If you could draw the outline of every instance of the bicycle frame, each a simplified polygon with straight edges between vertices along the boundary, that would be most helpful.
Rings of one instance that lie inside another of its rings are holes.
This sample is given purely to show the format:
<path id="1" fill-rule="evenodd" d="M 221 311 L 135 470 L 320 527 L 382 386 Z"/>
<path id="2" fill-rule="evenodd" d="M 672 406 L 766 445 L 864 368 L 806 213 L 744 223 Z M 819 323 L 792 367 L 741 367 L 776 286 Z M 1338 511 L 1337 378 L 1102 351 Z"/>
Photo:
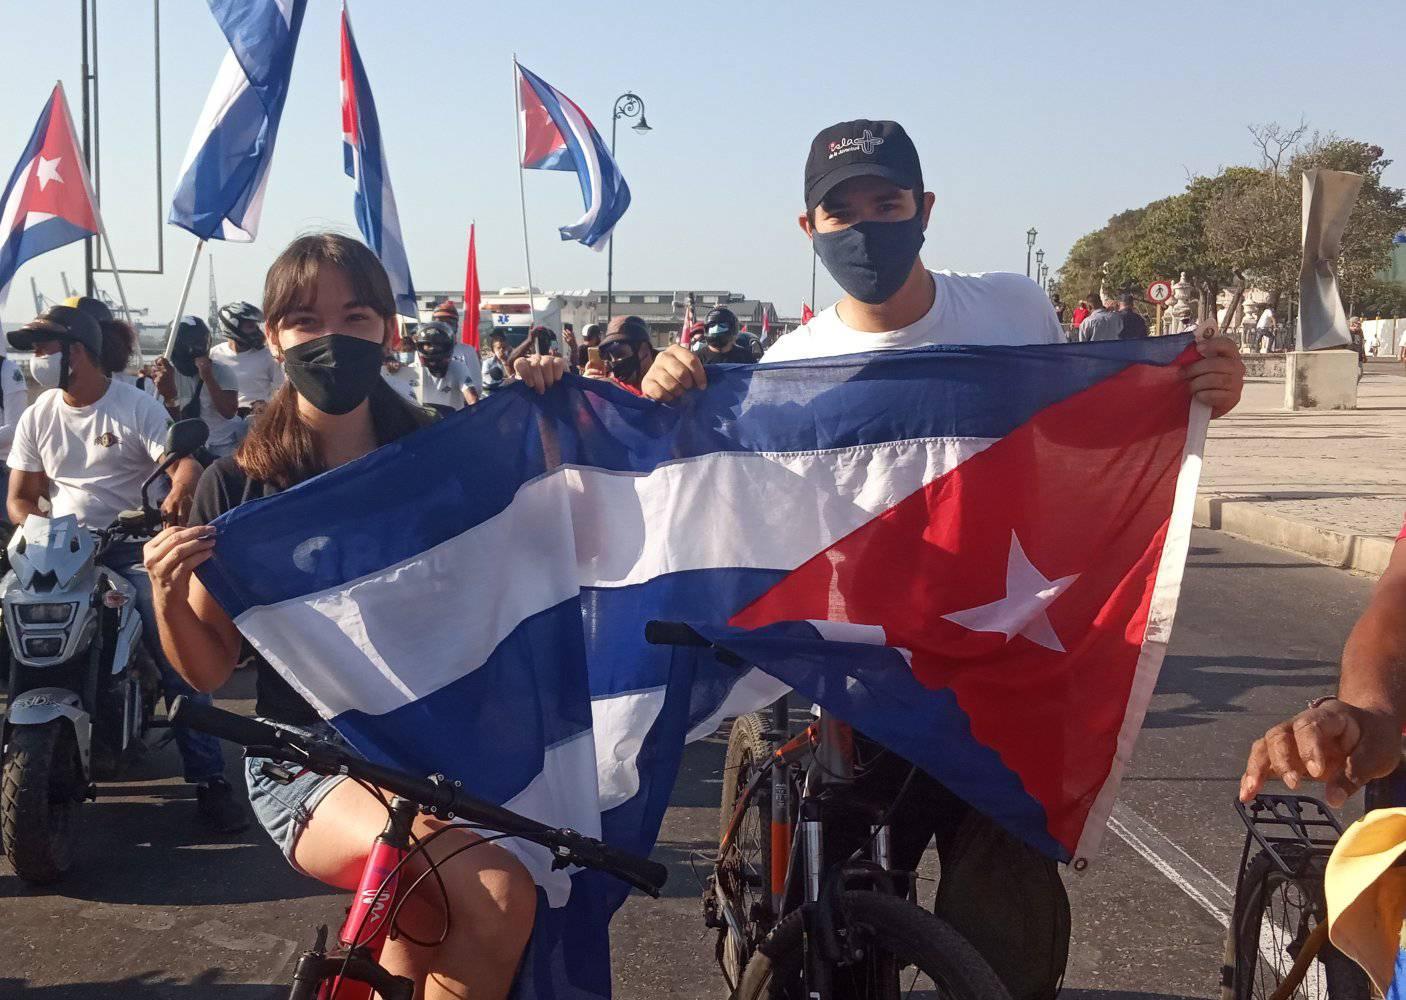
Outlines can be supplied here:
<path id="1" fill-rule="evenodd" d="M 787 740 L 788 702 L 784 696 L 772 708 L 772 727 L 766 734 L 770 742 L 777 744 L 739 798 L 721 842 L 714 883 L 719 887 L 722 915 L 740 938 L 745 914 L 738 913 L 739 901 L 726 895 L 721 861 L 738 834 L 747 811 L 766 796 L 771 854 L 769 897 L 772 918 L 778 921 L 799 904 L 806 926 L 804 963 L 808 996 L 823 998 L 830 996 L 833 965 L 842 955 L 834 916 L 823 902 L 828 894 L 843 888 L 845 868 L 836 866 L 827 874 L 822 794 L 850 784 L 854 779 L 854 744 L 852 727 L 823 711 L 801 732 Z M 867 870 L 889 871 L 889 831 L 886 824 L 872 827 Z M 804 879 L 799 899 L 792 896 L 795 878 Z M 803 767 L 804 776 L 797 795 L 794 773 Z"/>

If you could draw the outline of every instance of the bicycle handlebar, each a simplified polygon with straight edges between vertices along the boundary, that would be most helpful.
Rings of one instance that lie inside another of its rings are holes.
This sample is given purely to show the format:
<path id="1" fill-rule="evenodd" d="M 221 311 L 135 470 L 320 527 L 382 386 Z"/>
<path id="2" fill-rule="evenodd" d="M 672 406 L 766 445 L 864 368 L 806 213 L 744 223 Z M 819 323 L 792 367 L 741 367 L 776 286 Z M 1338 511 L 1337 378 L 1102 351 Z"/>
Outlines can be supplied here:
<path id="1" fill-rule="evenodd" d="M 620 850 L 573 830 L 552 827 L 467 794 L 441 775 L 427 778 L 369 762 L 331 744 L 307 739 L 296 733 L 177 696 L 170 712 L 171 723 L 204 732 L 282 762 L 296 764 L 322 774 L 345 774 L 359 778 L 420 805 L 422 810 L 447 819 L 457 816 L 488 829 L 539 844 L 552 850 L 559 862 L 602 870 L 656 898 L 669 873 L 664 865 Z"/>

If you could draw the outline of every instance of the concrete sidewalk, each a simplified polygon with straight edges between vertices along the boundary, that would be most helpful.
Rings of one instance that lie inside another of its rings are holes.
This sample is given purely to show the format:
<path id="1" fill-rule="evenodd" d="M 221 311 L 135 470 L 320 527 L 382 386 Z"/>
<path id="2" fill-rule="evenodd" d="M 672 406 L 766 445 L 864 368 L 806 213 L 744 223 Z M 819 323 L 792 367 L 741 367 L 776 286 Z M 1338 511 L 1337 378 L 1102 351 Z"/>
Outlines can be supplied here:
<path id="1" fill-rule="evenodd" d="M 1360 385 L 1358 410 L 1293 412 L 1283 410 L 1283 379 L 1248 379 L 1242 402 L 1232 414 L 1211 423 L 1195 523 L 1298 553 L 1323 563 L 1373 575 L 1383 573 L 1406 510 L 1406 378 L 1399 363 L 1372 362 Z"/>

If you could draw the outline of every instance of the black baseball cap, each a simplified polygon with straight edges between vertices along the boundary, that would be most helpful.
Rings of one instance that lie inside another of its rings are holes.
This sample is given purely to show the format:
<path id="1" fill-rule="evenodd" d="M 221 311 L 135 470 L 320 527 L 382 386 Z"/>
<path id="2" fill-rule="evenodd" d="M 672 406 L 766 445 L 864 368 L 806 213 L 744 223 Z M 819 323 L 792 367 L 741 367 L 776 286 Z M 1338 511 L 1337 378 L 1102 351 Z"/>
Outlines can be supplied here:
<path id="1" fill-rule="evenodd" d="M 19 329 L 10 332 L 7 339 L 11 347 L 23 351 L 32 350 L 35 342 L 52 341 L 63 341 L 74 342 L 84 345 L 95 357 L 100 356 L 102 349 L 102 333 L 97 321 L 89 314 L 77 308 L 68 306 L 53 306 Z"/>
<path id="2" fill-rule="evenodd" d="M 833 188 L 844 181 L 861 176 L 877 176 L 920 194 L 923 190 L 922 172 L 917 151 L 903 127 L 896 122 L 860 119 L 836 124 L 821 130 L 812 142 L 805 170 L 804 195 L 807 212 L 813 210 Z"/>

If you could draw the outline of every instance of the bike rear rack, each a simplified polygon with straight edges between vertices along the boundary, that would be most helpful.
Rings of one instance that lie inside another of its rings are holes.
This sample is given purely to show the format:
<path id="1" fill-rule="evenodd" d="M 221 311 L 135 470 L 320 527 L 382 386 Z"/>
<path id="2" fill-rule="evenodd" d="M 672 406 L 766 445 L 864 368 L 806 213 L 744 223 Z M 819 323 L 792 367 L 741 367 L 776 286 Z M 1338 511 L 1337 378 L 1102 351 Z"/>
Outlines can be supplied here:
<path id="1" fill-rule="evenodd" d="M 1248 805 L 1236 800 L 1236 808 L 1248 832 L 1242 857 L 1241 872 L 1248 862 L 1251 845 L 1256 842 L 1286 875 L 1296 874 L 1292 866 L 1286 861 L 1281 849 L 1292 845 L 1303 850 L 1309 856 L 1326 856 L 1331 853 L 1343 831 L 1342 823 L 1323 801 L 1310 796 L 1265 793 L 1259 795 Z"/>

